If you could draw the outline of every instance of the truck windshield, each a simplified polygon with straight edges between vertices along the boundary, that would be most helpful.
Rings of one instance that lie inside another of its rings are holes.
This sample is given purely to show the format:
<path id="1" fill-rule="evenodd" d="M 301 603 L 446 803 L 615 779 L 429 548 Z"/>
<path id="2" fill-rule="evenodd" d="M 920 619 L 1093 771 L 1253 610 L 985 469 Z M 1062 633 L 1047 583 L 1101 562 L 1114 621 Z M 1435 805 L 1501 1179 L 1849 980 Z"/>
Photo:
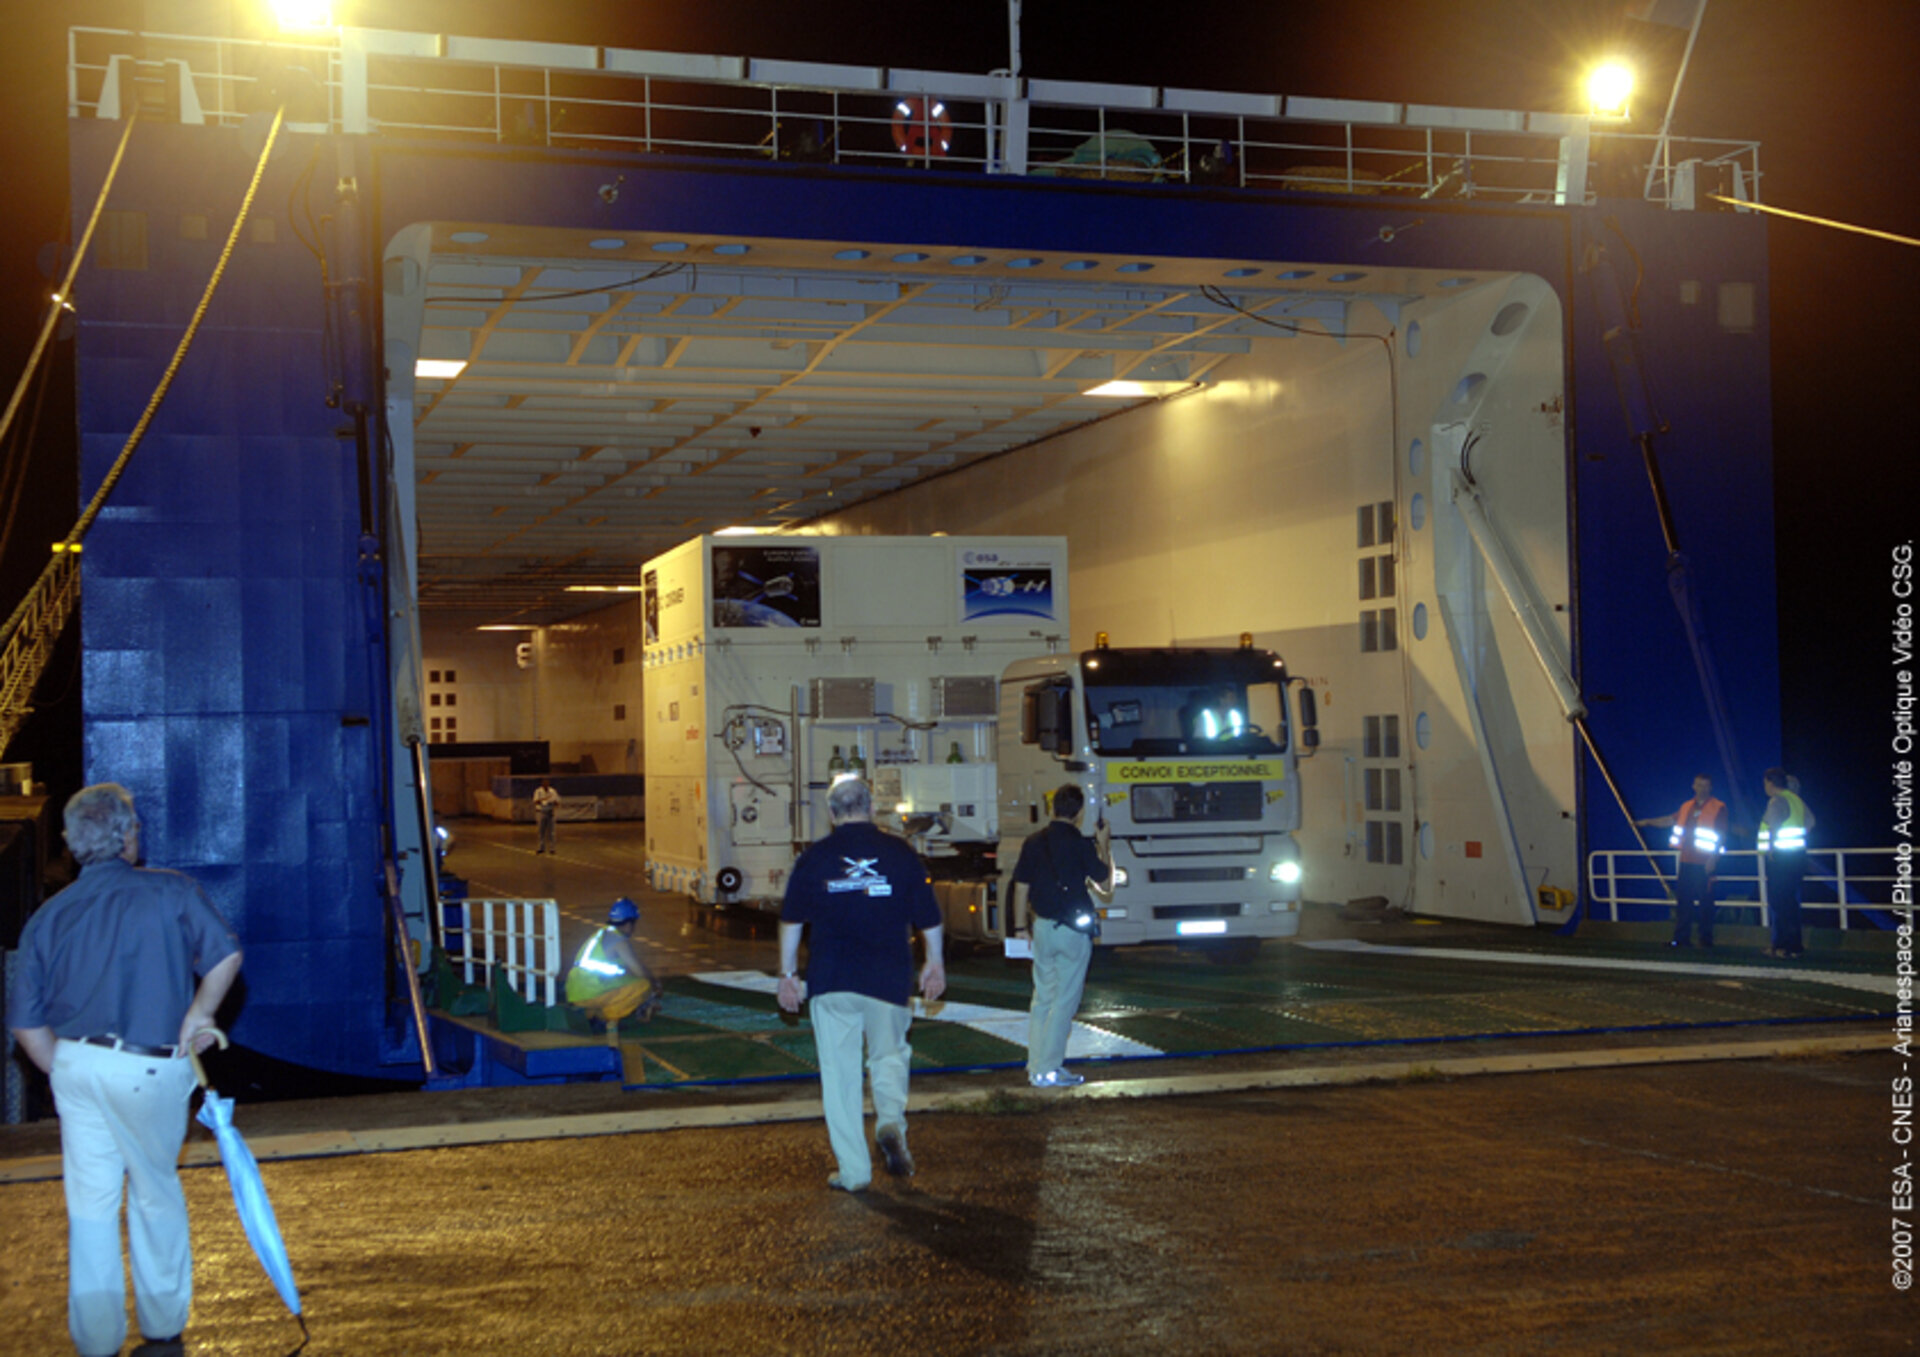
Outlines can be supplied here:
<path id="1" fill-rule="evenodd" d="M 1100 755 L 1118 757 L 1195 754 L 1275 754 L 1287 749 L 1284 695 L 1285 672 L 1278 659 L 1266 651 L 1167 651 L 1086 653 L 1082 665 L 1090 743 Z"/>

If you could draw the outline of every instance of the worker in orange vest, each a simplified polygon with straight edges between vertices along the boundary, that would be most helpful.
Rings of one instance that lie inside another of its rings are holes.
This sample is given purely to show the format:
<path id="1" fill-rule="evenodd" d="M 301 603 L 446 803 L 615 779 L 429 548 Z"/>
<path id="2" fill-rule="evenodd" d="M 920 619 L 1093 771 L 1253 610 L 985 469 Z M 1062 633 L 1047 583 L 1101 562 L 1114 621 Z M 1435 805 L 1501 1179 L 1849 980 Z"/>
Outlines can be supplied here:
<path id="1" fill-rule="evenodd" d="M 1669 947 L 1690 948 L 1696 924 L 1701 948 L 1713 947 L 1714 880 L 1727 835 L 1727 807 L 1712 795 L 1712 780 L 1704 774 L 1693 778 L 1693 796 L 1672 815 L 1635 821 L 1641 827 L 1671 827 L 1669 846 L 1678 850 L 1680 864 L 1675 888 L 1676 898 L 1675 931 Z"/>

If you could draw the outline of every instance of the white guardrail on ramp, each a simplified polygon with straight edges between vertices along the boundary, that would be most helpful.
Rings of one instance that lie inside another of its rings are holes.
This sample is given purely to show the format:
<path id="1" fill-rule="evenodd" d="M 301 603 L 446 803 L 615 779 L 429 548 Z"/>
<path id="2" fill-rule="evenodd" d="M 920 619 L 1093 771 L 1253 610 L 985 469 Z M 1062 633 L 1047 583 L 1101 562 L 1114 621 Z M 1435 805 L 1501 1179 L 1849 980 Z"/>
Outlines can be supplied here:
<path id="1" fill-rule="evenodd" d="M 1801 891 L 1804 926 L 1849 929 L 1878 929 L 1868 912 L 1891 912 L 1897 865 L 1895 847 L 1811 849 Z M 1624 849 L 1594 851 L 1588 858 L 1589 918 L 1601 921 L 1632 921 L 1622 916 L 1636 909 L 1663 908 L 1670 919 L 1674 901 L 1667 890 L 1677 874 L 1677 852 Z M 1720 911 L 1741 908 L 1758 910 L 1758 922 L 1764 926 L 1771 922 L 1765 875 L 1756 849 L 1724 852 L 1715 880 L 1715 905 Z"/>
<path id="2" fill-rule="evenodd" d="M 491 969 L 505 971 L 515 991 L 528 1002 L 553 1007 L 567 962 L 561 951 L 558 902 L 552 899 L 472 899 L 436 902 L 436 923 L 443 950 L 466 984 L 487 983 Z"/>

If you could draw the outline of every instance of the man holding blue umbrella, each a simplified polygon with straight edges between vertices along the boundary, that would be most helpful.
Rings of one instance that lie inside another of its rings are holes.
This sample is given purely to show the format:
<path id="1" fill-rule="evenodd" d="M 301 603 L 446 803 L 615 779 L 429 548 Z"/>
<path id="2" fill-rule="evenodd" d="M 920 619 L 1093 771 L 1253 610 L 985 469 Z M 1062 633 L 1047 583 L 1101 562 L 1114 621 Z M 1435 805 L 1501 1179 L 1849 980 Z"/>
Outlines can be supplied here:
<path id="1" fill-rule="evenodd" d="M 61 1122 L 64 1183 L 69 1222 L 69 1330 L 82 1357 L 117 1355 L 127 1334 L 119 1217 L 125 1196 L 137 1313 L 144 1340 L 137 1354 L 178 1354 L 193 1292 L 188 1213 L 176 1170 L 196 1078 L 186 1052 L 211 1045 L 214 1014 L 239 972 L 242 958 L 236 938 L 197 884 L 181 873 L 138 868 L 139 822 L 130 792 L 115 783 L 83 787 L 64 807 L 64 833 L 81 875 L 30 918 L 21 937 L 18 987 L 9 995 L 7 1023 L 26 1055 L 49 1074 Z"/>

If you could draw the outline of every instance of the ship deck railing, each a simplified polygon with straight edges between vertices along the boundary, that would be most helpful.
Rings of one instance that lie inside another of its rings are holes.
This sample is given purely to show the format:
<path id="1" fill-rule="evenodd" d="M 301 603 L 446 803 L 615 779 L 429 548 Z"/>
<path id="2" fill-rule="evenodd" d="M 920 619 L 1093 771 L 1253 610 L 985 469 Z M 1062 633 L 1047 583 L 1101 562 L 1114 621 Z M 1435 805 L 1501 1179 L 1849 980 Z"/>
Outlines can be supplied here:
<path id="1" fill-rule="evenodd" d="M 561 950 L 558 903 L 554 899 L 468 898 L 436 901 L 436 933 L 443 951 L 466 985 L 490 985 L 493 971 L 500 971 L 514 991 L 529 1003 L 554 1007 L 561 979 L 568 963 Z"/>
<path id="2" fill-rule="evenodd" d="M 1900 875 L 1900 851 L 1892 847 L 1809 849 L 1801 894 L 1805 927 L 1882 930 L 1896 908 L 1896 891 L 1904 884 L 1911 887 L 1911 876 Z M 1676 881 L 1679 854 L 1670 850 L 1629 850 L 1597 850 L 1588 855 L 1588 917 L 1598 921 L 1622 922 L 1672 916 L 1674 901 L 1667 888 Z M 1729 910 L 1757 911 L 1757 924 L 1771 927 L 1772 911 L 1761 854 L 1752 849 L 1723 852 L 1715 878 L 1715 904 L 1723 921 L 1736 922 Z"/>
<path id="3" fill-rule="evenodd" d="M 1692 209 L 1714 194 L 1739 202 L 1760 201 L 1760 144 L 1746 139 L 1657 138 L 1581 113 L 1548 113 L 930 71 L 347 28 L 329 29 L 307 39 L 258 39 L 77 27 L 68 31 L 69 116 L 114 118 L 132 99 L 178 121 L 231 126 L 285 101 L 290 125 L 311 131 L 504 143 L 584 151 L 684 155 L 1376 196 L 1575 205 L 1606 197 L 1644 197 L 1670 207 Z"/>

